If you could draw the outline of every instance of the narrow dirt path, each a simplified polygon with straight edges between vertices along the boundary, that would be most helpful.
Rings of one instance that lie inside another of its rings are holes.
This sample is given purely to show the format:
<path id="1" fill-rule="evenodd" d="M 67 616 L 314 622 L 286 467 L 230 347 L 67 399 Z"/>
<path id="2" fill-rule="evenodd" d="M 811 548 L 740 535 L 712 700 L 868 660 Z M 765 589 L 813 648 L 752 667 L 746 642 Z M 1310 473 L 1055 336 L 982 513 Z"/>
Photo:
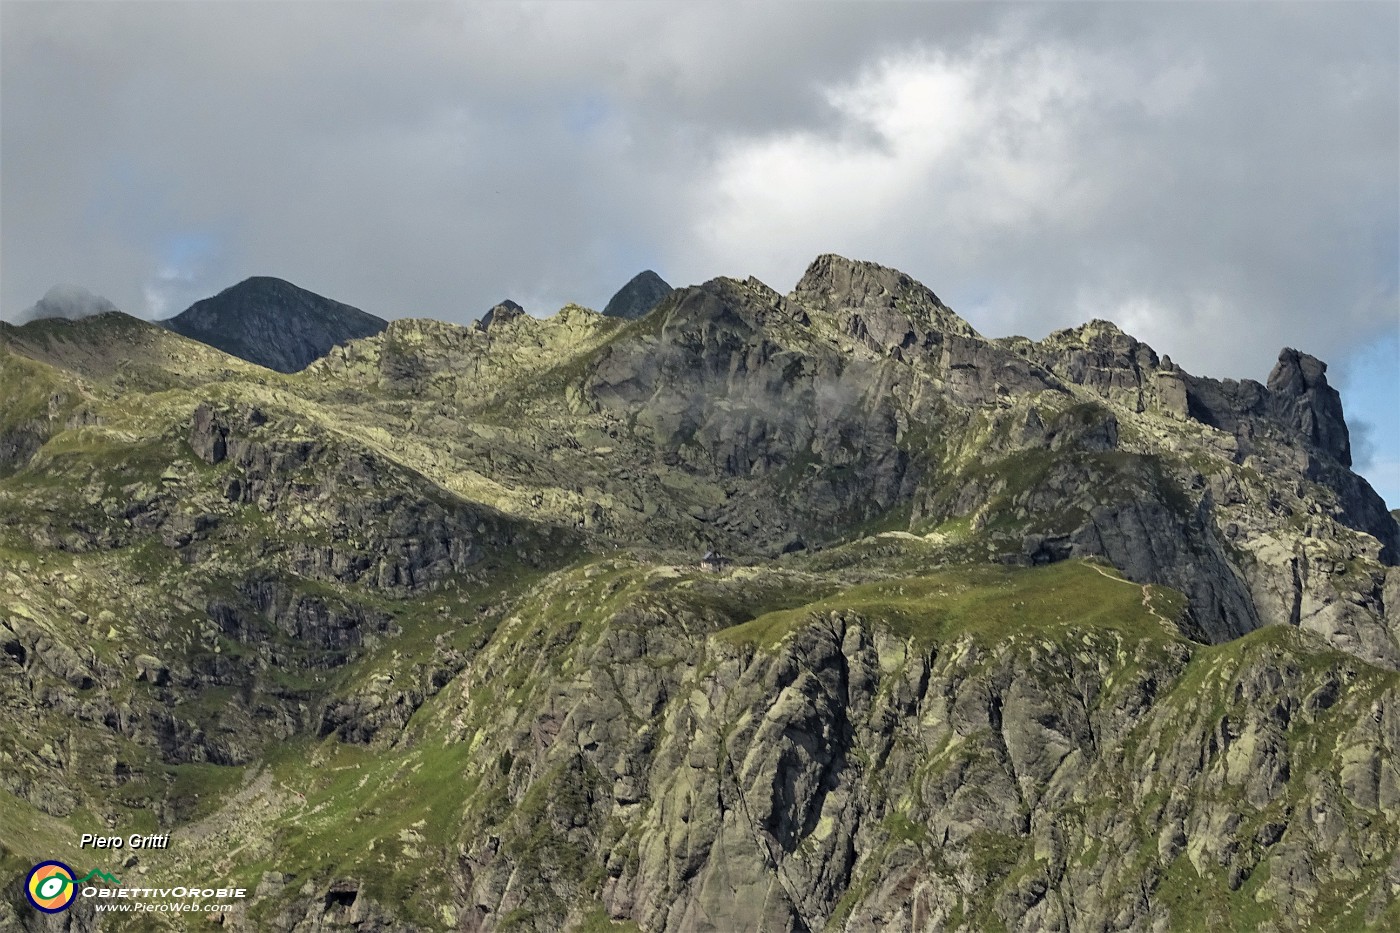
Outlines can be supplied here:
<path id="1" fill-rule="evenodd" d="M 1140 585 L 1110 574 L 1096 564 L 1090 563 L 1090 567 L 1107 579 L 1131 586 L 1140 586 L 1142 597 L 1142 606 L 1155 618 L 1168 633 L 1175 635 L 1180 634 L 1177 626 L 1158 612 L 1151 604 L 1151 585 L 1147 584 Z"/>

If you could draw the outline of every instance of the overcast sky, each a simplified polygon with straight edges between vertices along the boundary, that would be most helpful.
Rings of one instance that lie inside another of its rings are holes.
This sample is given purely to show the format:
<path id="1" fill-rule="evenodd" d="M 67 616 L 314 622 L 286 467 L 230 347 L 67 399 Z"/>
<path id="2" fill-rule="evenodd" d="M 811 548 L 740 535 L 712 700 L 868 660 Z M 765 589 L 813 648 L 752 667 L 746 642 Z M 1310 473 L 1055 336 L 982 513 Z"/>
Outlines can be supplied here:
<path id="1" fill-rule="evenodd" d="M 252 274 L 274 275 L 380 315 L 469 321 L 506 296 L 543 315 L 572 300 L 598 309 L 635 272 L 651 267 L 674 285 L 751 274 L 786 292 L 814 256 L 827 250 L 898 267 L 926 283 L 984 334 L 1036 336 L 1095 317 L 1108 317 L 1197 374 L 1263 379 L 1285 344 L 1327 359 L 1347 406 L 1364 471 L 1393 506 L 1400 501 L 1400 8 L 1389 3 L 1050 4 L 588 3 L 6 3 L 0 4 L 0 316 L 13 320 L 58 282 L 82 286 L 143 317 L 165 317 Z"/>

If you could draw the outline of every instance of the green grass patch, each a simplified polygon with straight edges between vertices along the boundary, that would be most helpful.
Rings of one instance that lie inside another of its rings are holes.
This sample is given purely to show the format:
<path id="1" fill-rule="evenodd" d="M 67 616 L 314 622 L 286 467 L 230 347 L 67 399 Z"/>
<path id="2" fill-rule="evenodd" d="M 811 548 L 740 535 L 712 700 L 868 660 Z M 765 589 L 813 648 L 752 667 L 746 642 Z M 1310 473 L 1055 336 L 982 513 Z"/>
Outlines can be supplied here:
<path id="1" fill-rule="evenodd" d="M 1135 639 L 1163 642 L 1175 640 L 1143 606 L 1140 586 L 1102 575 L 1094 565 L 1080 561 L 1067 561 L 1033 569 L 986 564 L 951 568 L 927 576 L 859 585 L 797 608 L 768 613 L 718 634 L 725 642 L 773 647 L 816 614 L 850 610 L 899 634 L 928 643 L 941 643 L 967 633 L 988 644 L 1021 635 L 1061 638 L 1087 630 L 1114 632 Z"/>

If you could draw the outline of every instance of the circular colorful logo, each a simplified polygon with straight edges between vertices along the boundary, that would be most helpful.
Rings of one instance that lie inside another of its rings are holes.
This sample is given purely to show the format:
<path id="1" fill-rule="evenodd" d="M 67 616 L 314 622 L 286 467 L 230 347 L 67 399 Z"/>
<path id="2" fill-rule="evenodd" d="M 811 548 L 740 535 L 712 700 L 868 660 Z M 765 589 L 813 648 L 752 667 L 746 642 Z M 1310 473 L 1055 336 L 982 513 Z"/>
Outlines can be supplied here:
<path id="1" fill-rule="evenodd" d="M 60 861 L 45 861 L 35 866 L 27 876 L 25 889 L 28 900 L 37 910 L 48 913 L 58 913 L 68 908 L 76 895 L 75 875 L 70 867 Z"/>

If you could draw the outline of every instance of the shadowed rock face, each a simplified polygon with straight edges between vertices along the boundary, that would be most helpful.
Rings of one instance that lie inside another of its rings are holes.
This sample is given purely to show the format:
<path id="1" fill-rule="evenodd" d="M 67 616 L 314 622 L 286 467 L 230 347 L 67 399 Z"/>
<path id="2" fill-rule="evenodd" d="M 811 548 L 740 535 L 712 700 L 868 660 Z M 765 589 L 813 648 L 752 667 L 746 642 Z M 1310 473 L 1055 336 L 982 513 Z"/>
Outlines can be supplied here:
<path id="1" fill-rule="evenodd" d="M 1348 430 L 1343 416 L 1340 395 L 1328 384 L 1325 374 L 1327 365 L 1316 358 L 1285 347 L 1267 380 L 1267 387 L 1273 395 L 1274 411 L 1280 419 L 1296 427 L 1301 434 L 1343 466 L 1350 467 L 1352 463 Z"/>
<path id="2" fill-rule="evenodd" d="M 672 287 L 653 271 L 645 270 L 634 277 L 611 298 L 603 310 L 605 316 L 615 317 L 632 320 L 642 317 L 659 305 L 664 298 L 672 292 Z"/>
<path id="3" fill-rule="evenodd" d="M 355 308 L 326 298 L 274 277 L 253 277 L 196 304 L 175 317 L 161 323 L 170 330 L 256 364 L 287 373 L 299 371 L 340 343 L 381 333 L 388 322 Z"/>

